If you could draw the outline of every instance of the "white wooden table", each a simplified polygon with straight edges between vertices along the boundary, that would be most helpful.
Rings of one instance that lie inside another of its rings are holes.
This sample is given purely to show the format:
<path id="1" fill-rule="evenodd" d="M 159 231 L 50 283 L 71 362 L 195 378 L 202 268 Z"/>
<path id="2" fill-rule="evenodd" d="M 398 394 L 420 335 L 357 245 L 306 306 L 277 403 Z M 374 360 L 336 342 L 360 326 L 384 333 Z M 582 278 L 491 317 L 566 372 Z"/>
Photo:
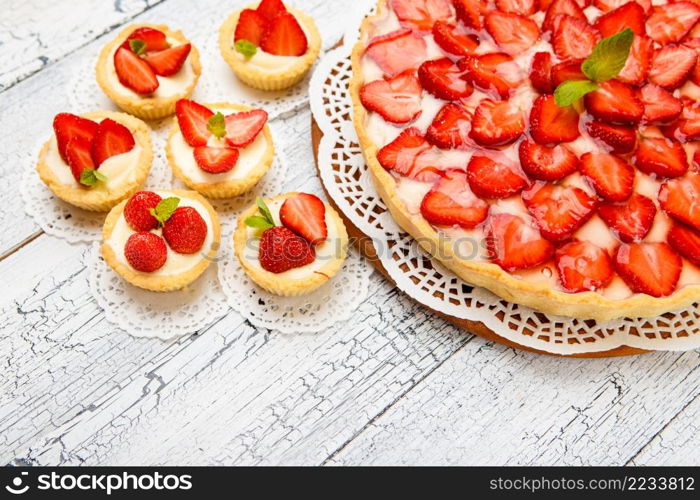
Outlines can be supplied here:
<path id="1" fill-rule="evenodd" d="M 172 342 L 133 338 L 108 323 L 87 289 L 84 249 L 44 234 L 24 212 L 18 189 L 22 168 L 40 138 L 49 134 L 52 117 L 67 107 L 65 87 L 87 49 L 104 43 L 124 22 L 165 19 L 187 32 L 187 23 L 197 19 L 198 4 L 217 9 L 218 1 L 159 0 L 69 1 L 32 0 L 13 4 L 0 18 L 0 229 L 0 463 L 36 464 L 698 464 L 700 444 L 700 353 L 658 353 L 626 358 L 587 360 L 552 358 L 490 344 L 430 315 L 374 274 L 368 298 L 349 323 L 314 335 L 285 335 L 255 328 L 232 313 L 200 333 Z M 285 151 L 294 168 L 288 187 L 321 190 L 313 168 L 308 108 L 280 124 L 299 141 Z M 352 0 L 333 0 L 331 10 L 327 0 L 296 0 L 291 3 L 315 14 L 327 33 L 340 33 Z M 243 2 L 227 2 L 227 12 Z"/>

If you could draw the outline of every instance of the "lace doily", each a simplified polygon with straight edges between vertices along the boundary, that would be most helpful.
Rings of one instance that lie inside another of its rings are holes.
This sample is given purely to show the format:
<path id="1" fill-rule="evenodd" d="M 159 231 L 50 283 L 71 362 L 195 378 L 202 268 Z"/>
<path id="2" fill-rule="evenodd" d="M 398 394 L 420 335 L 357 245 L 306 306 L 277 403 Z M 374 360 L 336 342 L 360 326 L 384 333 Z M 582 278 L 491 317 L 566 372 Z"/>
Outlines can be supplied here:
<path id="1" fill-rule="evenodd" d="M 393 220 L 372 183 L 360 149 L 352 121 L 352 103 L 347 91 L 352 71 L 349 57 L 359 31 L 355 28 L 347 32 L 344 45 L 330 52 L 320 62 L 310 83 L 311 107 L 314 118 L 324 135 L 319 145 L 318 163 L 322 181 L 329 195 L 355 226 L 372 239 L 382 264 L 401 290 L 416 300 L 434 310 L 462 319 L 480 322 L 502 337 L 524 346 L 559 354 L 572 354 L 605 351 L 624 345 L 652 350 L 687 350 L 700 346 L 700 309 L 696 307 L 651 319 L 626 319 L 602 322 L 544 315 L 529 308 L 504 301 L 486 290 L 470 286 L 427 255 L 408 234 L 404 233 Z"/>

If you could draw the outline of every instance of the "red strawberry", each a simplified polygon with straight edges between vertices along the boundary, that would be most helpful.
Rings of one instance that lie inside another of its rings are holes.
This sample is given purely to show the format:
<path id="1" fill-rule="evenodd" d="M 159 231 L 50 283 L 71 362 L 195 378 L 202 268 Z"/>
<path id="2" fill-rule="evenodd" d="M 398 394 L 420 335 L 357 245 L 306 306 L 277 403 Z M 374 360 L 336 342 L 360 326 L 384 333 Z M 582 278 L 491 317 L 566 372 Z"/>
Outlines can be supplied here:
<path id="1" fill-rule="evenodd" d="M 537 9 L 536 0 L 496 0 L 497 9 L 503 12 L 513 13 L 523 15 L 532 15 Z"/>
<path id="2" fill-rule="evenodd" d="M 507 271 L 511 272 L 520 269 L 530 268 L 542 264 L 551 258 L 554 252 L 554 247 L 552 243 L 542 238 L 538 230 L 519 216 L 505 213 L 490 215 L 485 228 L 486 240 L 485 240 L 490 259 Z"/>
<path id="3" fill-rule="evenodd" d="M 540 32 L 537 24 L 532 20 L 519 14 L 505 13 L 495 10 L 486 14 L 484 21 L 487 30 L 502 50 L 509 54 L 516 55 L 525 51 L 534 45 L 540 37 Z"/>
<path id="4" fill-rule="evenodd" d="M 481 198 L 504 198 L 516 194 L 528 185 L 528 179 L 518 166 L 504 156 L 485 156 L 480 153 L 474 153 L 467 167 L 467 177 L 472 191 Z"/>
<path id="5" fill-rule="evenodd" d="M 687 34 L 700 18 L 700 7 L 690 2 L 681 1 L 660 5 L 654 6 L 651 14 L 646 22 L 646 31 L 655 41 L 663 45 L 673 42 L 678 42 Z"/>
<path id="6" fill-rule="evenodd" d="M 700 230 L 700 173 L 695 172 L 691 172 L 680 178 L 668 180 L 662 184 L 658 197 L 661 207 L 672 217 L 696 229 Z"/>
<path id="7" fill-rule="evenodd" d="M 268 26 L 268 22 L 264 16 L 257 10 L 249 9 L 245 9 L 241 11 L 234 35 L 234 42 L 240 40 L 247 40 L 258 47 Z"/>
<path id="8" fill-rule="evenodd" d="M 120 83 L 139 94 L 151 94 L 158 88 L 159 84 L 154 71 L 146 62 L 129 49 L 121 47 L 114 53 L 114 63 L 116 72 Z"/>
<path id="9" fill-rule="evenodd" d="M 486 8 L 486 2 L 482 0 L 452 0 L 458 19 L 462 21 L 467 26 L 479 30 L 483 28 L 482 16 Z"/>
<path id="10" fill-rule="evenodd" d="M 598 41 L 600 36 L 596 29 L 589 25 L 586 21 L 566 15 L 559 17 L 557 25 L 554 31 L 553 42 L 553 48 L 558 57 L 563 60 L 573 60 L 584 59 L 589 56 Z"/>
<path id="11" fill-rule="evenodd" d="M 314 262 L 315 258 L 315 251 L 313 246 L 307 241 L 290 230 L 283 226 L 276 226 L 264 231 L 261 237 L 259 245 L 258 258 L 261 265 L 264 269 L 275 274 L 282 273 L 291 269 L 301 267 Z"/>
<path id="12" fill-rule="evenodd" d="M 443 177 L 446 170 L 455 169 L 464 170 L 464 165 L 463 156 L 455 150 L 444 150 L 434 146 L 422 152 L 415 158 L 415 162 L 413 167 L 406 175 L 411 178 L 419 181 L 433 183 Z"/>
<path id="13" fill-rule="evenodd" d="M 203 146 L 196 146 L 193 151 L 194 158 L 198 166 L 206 172 L 214 174 L 224 173 L 233 169 L 236 164 L 239 157 L 239 150 L 232 148 Z"/>
<path id="14" fill-rule="evenodd" d="M 230 114 L 225 117 L 225 125 L 226 131 L 225 140 L 228 145 L 238 148 L 242 148 L 253 142 L 266 124 L 268 116 L 267 112 L 261 109 L 255 109 L 247 111 Z"/>
<path id="15" fill-rule="evenodd" d="M 581 158 L 581 171 L 588 182 L 595 190 L 599 196 L 609 201 L 623 201 L 629 198 L 632 193 L 635 175 L 635 170 L 631 165 L 621 158 L 614 155 L 603 153 L 593 153 L 589 152 L 584 154 Z"/>
<path id="16" fill-rule="evenodd" d="M 593 0 L 594 6 L 604 12 L 608 12 L 615 9 L 620 7 L 625 4 L 631 0 Z M 636 2 L 642 7 L 645 14 L 648 14 L 651 8 L 651 0 L 636 0 Z"/>
<path id="17" fill-rule="evenodd" d="M 444 149 L 455 148 L 460 148 L 470 143 L 469 139 L 472 117 L 471 113 L 458 104 L 453 103 L 449 103 L 441 108 L 428 128 L 426 134 L 426 139 L 432 144 Z"/>
<path id="18" fill-rule="evenodd" d="M 181 68 L 190 53 L 191 48 L 191 44 L 187 43 L 158 52 L 146 55 L 144 59 L 158 76 L 169 76 L 178 72 Z"/>
<path id="19" fill-rule="evenodd" d="M 122 46 L 130 49 L 129 40 L 137 39 L 144 42 L 146 46 L 146 51 L 158 51 L 168 49 L 170 46 L 165 35 L 162 31 L 148 27 L 140 27 L 130 34 Z"/>
<path id="20" fill-rule="evenodd" d="M 407 175 L 413 169 L 417 156 L 431 147 L 418 129 L 414 127 L 408 127 L 397 138 L 379 150 L 377 158 L 382 167 L 388 170 L 393 170 L 402 175 Z"/>
<path id="21" fill-rule="evenodd" d="M 645 35 L 645 17 L 644 10 L 637 2 L 631 1 L 618 8 L 600 16 L 593 24 L 603 37 L 609 37 L 618 33 L 629 27 L 637 35 Z"/>
<path id="22" fill-rule="evenodd" d="M 598 119 L 608 123 L 628 124 L 636 124 L 641 120 L 644 110 L 643 105 L 640 101 L 631 87 L 621 82 L 614 80 L 610 80 L 599 84 L 598 89 L 585 95 L 584 102 L 587 110 Z"/>
<path id="23" fill-rule="evenodd" d="M 66 149 L 69 141 L 75 137 L 83 137 L 91 144 L 99 126 L 97 122 L 69 113 L 58 113 L 53 120 L 53 127 L 57 142 L 57 148 L 62 159 L 67 163 Z"/>
<path id="24" fill-rule="evenodd" d="M 687 102 L 684 106 L 676 127 L 672 128 L 672 135 L 681 141 L 686 142 L 700 139 L 700 105 L 694 102 Z"/>
<path id="25" fill-rule="evenodd" d="M 648 76 L 650 82 L 670 90 L 677 88 L 685 82 L 694 68 L 697 61 L 697 55 L 695 50 L 682 45 L 668 45 L 655 51 L 652 59 L 651 66 Z"/>
<path id="26" fill-rule="evenodd" d="M 193 147 L 206 145 L 211 133 L 207 127 L 208 121 L 214 113 L 209 109 L 193 101 L 185 99 L 180 99 L 176 104 L 176 114 L 180 130 L 186 142 Z"/>
<path id="27" fill-rule="evenodd" d="M 685 174 L 689 167 L 686 153 L 681 143 L 673 139 L 661 137 L 648 137 L 640 136 L 637 150 L 634 157 L 634 164 L 641 171 L 648 174 L 654 174 L 661 177 L 677 177 Z"/>
<path id="28" fill-rule="evenodd" d="M 682 269 L 682 258 L 666 243 L 655 242 L 653 243 L 640 243 L 624 244 L 619 247 L 615 256 L 614 263 L 617 272 L 633 292 L 647 294 L 657 298 L 669 295 L 675 290 Z"/>
<path id="29" fill-rule="evenodd" d="M 448 19 L 452 16 L 452 11 L 448 0 L 391 0 L 392 7 L 402 26 L 422 31 L 430 31 L 436 21 L 443 21 Z"/>
<path id="30" fill-rule="evenodd" d="M 260 48 L 270 54 L 282 56 L 302 56 L 307 52 L 308 42 L 304 32 L 293 14 L 286 12 L 280 14 L 271 21 L 260 42 Z"/>
<path id="31" fill-rule="evenodd" d="M 86 137 L 76 136 L 69 141 L 66 150 L 67 162 L 75 179 L 82 187 L 86 187 L 81 182 L 81 177 L 84 170 L 93 170 L 97 168 L 91 156 L 91 144 Z"/>
<path id="32" fill-rule="evenodd" d="M 167 248 L 163 239 L 156 234 L 144 231 L 132 234 L 125 243 L 124 252 L 125 257 L 128 262 L 136 271 L 149 273 L 160 269 L 165 263 L 167 259 Z"/>
<path id="33" fill-rule="evenodd" d="M 632 152 L 636 145 L 636 134 L 635 129 L 628 127 L 616 125 L 612 125 L 597 121 L 591 121 L 586 124 L 586 129 L 589 135 L 606 145 L 609 152 L 620 154 L 624 154 Z"/>
<path id="34" fill-rule="evenodd" d="M 555 88 L 565 81 L 574 80 L 585 80 L 587 78 L 581 69 L 581 59 L 576 61 L 567 61 L 559 63 L 553 66 L 551 71 L 552 85 Z"/>
<path id="35" fill-rule="evenodd" d="M 583 11 L 575 0 L 554 0 L 549 6 L 546 11 L 546 14 L 542 26 L 542 31 L 554 30 L 561 19 L 559 16 L 563 14 L 587 22 L 587 19 Z"/>
<path id="36" fill-rule="evenodd" d="M 427 61 L 420 66 L 418 72 L 419 79 L 422 87 L 437 98 L 449 101 L 457 100 L 461 98 L 468 97 L 473 91 L 472 87 L 462 78 L 463 71 L 453 62 L 448 58 L 444 58 Z"/>
<path id="37" fill-rule="evenodd" d="M 280 14 L 288 12 L 282 1 L 283 0 L 262 0 L 258 6 L 256 10 L 263 18 L 271 22 Z"/>
<path id="38" fill-rule="evenodd" d="M 324 203 L 316 195 L 305 193 L 298 193 L 293 196 L 286 199 L 281 208 L 279 214 L 281 223 L 286 227 L 302 237 L 313 245 L 317 245 L 323 242 L 327 239 L 327 229 L 325 217 L 326 208 Z"/>
<path id="39" fill-rule="evenodd" d="M 555 258 L 557 269 L 562 286 L 567 291 L 573 293 L 598 290 L 607 286 L 613 278 L 613 268 L 611 258 L 605 250 L 588 241 L 573 241 L 561 247 L 555 252 Z"/>
<path id="40" fill-rule="evenodd" d="M 380 68 L 385 74 L 391 77 L 399 74 L 407 70 L 414 70 L 427 59 L 427 45 L 423 38 L 415 35 L 409 28 L 403 28 L 387 34 L 373 37 L 367 46 L 366 53 Z"/>
<path id="41" fill-rule="evenodd" d="M 644 36 L 635 36 L 630 51 L 630 53 L 624 67 L 618 75 L 617 79 L 627 84 L 636 85 L 641 83 L 647 78 L 651 65 L 651 61 L 654 51 L 654 43 L 651 38 Z"/>
<path id="42" fill-rule="evenodd" d="M 522 198 L 528 210 L 536 222 L 543 237 L 554 242 L 559 242 L 569 239 L 593 214 L 596 208 L 597 200 L 580 188 L 549 184 L 539 182 L 522 192 Z"/>
<path id="43" fill-rule="evenodd" d="M 674 224 L 667 236 L 667 240 L 671 247 L 696 266 L 700 266 L 700 233 L 684 225 Z"/>
<path id="44" fill-rule="evenodd" d="M 598 208 L 598 214 L 600 217 L 620 240 L 626 243 L 641 241 L 649 232 L 652 226 L 656 213 L 656 206 L 652 200 L 635 192 L 627 201 L 614 203 L 608 202 L 601 203 Z"/>
<path id="45" fill-rule="evenodd" d="M 697 55 L 699 54 L 698 60 L 689 75 L 690 80 L 697 85 L 700 85 L 700 38 L 694 37 L 683 42 L 685 46 L 689 47 L 695 50 Z"/>
<path id="46" fill-rule="evenodd" d="M 648 84 L 640 89 L 640 99 L 644 106 L 643 122 L 651 124 L 662 124 L 670 122 L 674 120 L 681 114 L 682 106 L 680 100 L 676 99 L 673 95 L 662 88 L 653 84 Z"/>
<path id="47" fill-rule="evenodd" d="M 540 144 L 545 144 L 575 141 L 579 136 L 579 116 L 575 109 L 571 106 L 562 108 L 556 105 L 555 100 L 553 95 L 542 95 L 535 100 L 530 115 L 530 132 L 533 139 Z"/>
<path id="48" fill-rule="evenodd" d="M 523 112 L 508 101 L 493 101 L 489 99 L 484 99 L 475 110 L 470 137 L 480 144 L 486 146 L 496 146 L 511 143 L 524 133 L 526 125 Z"/>
<path id="49" fill-rule="evenodd" d="M 456 26 L 442 21 L 436 21 L 432 30 L 434 41 L 447 53 L 459 56 L 465 56 L 473 53 L 479 44 L 479 40 L 477 36 L 468 32 L 460 26 Z"/>
<path id="50" fill-rule="evenodd" d="M 551 147 L 538 144 L 528 139 L 524 139 L 519 146 L 519 156 L 522 168 L 528 175 L 536 179 L 546 181 L 555 181 L 561 179 L 578 170 L 579 166 L 579 161 L 575 154 L 563 145 L 558 145 Z"/>
<path id="51" fill-rule="evenodd" d="M 368 110 L 377 112 L 387 121 L 400 124 L 407 123 L 417 118 L 421 112 L 421 102 L 422 88 L 417 77 L 408 71 L 394 77 L 365 84 L 360 91 L 360 98 L 362 103 Z"/>
<path id="52" fill-rule="evenodd" d="M 204 220 L 197 210 L 188 206 L 179 206 L 165 222 L 162 229 L 162 234 L 171 249 L 177 253 L 184 254 L 192 254 L 198 252 L 202 247 L 206 238 L 208 229 Z"/>
<path id="53" fill-rule="evenodd" d="M 100 124 L 93 140 L 91 148 L 93 159 L 96 165 L 101 165 L 104 161 L 113 156 L 125 153 L 132 150 L 136 143 L 130 130 L 123 125 L 109 118 L 105 118 Z"/>
<path id="54" fill-rule="evenodd" d="M 550 52 L 537 52 L 534 56 L 532 62 L 530 75 L 529 76 L 533 87 L 541 93 L 553 93 L 554 89 L 552 82 L 552 78 L 551 74 L 552 70 L 552 58 Z"/>
<path id="55" fill-rule="evenodd" d="M 446 170 L 444 175 L 423 198 L 421 205 L 421 212 L 424 218 L 430 223 L 437 226 L 458 226 L 466 228 L 472 228 L 484 221 L 488 213 L 489 205 L 473 194 L 469 186 L 466 173 L 462 170 Z"/>
<path id="56" fill-rule="evenodd" d="M 149 211 L 155 208 L 162 199 L 158 194 L 150 191 L 140 191 L 131 196 L 124 207 L 123 214 L 126 221 L 130 228 L 136 231 L 149 231 L 157 228 L 159 224 L 158 220 Z"/>
<path id="57" fill-rule="evenodd" d="M 465 71 L 464 78 L 473 85 L 483 91 L 491 94 L 495 97 L 499 97 L 503 99 L 507 99 L 513 89 L 519 85 L 523 78 L 522 72 L 520 68 L 513 60 L 510 56 L 504 53 L 490 53 L 485 55 L 475 56 L 469 56 L 458 61 L 458 66 Z"/>

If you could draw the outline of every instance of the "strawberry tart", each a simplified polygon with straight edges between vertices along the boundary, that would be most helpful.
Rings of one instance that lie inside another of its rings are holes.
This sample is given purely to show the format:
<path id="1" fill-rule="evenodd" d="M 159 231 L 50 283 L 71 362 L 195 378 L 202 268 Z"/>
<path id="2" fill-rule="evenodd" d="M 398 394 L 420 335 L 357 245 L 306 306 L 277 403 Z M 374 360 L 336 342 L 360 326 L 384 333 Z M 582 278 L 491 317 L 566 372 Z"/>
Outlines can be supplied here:
<path id="1" fill-rule="evenodd" d="M 261 287 L 274 294 L 284 296 L 298 296 L 310 293 L 328 281 L 339 271 L 346 257 L 348 241 L 346 229 L 340 217 L 334 209 L 313 194 L 293 192 L 278 196 L 266 201 L 258 197 L 255 204 L 240 216 L 234 235 L 234 249 L 240 264 L 251 279 Z"/>
<path id="2" fill-rule="evenodd" d="M 80 116 L 69 113 L 60 113 L 55 116 L 53 123 L 54 134 L 43 146 L 40 152 L 36 169 L 41 179 L 57 197 L 77 207 L 92 211 L 108 211 L 115 205 L 135 192 L 143 185 L 150 169 L 153 157 L 149 129 L 143 121 L 123 113 L 107 111 L 94 111 Z"/>
<path id="3" fill-rule="evenodd" d="M 106 219 L 103 230 L 102 256 L 111 268 L 131 284 L 148 290 L 164 292 L 180 289 L 191 283 L 205 271 L 217 253 L 220 242 L 220 228 L 217 214 L 209 203 L 196 192 L 184 190 L 138 191 L 112 209 Z"/>
<path id="4" fill-rule="evenodd" d="M 296 84 L 304 77 L 319 55 L 322 40 L 313 19 L 302 11 L 286 7 L 281 0 L 262 0 L 259 4 L 255 4 L 231 14 L 220 28 L 219 42 L 221 54 L 236 76 L 247 85 L 260 90 L 272 91 L 286 89 Z"/>
<path id="5" fill-rule="evenodd" d="M 230 198 L 250 190 L 265 174 L 271 165 L 274 157 L 274 146 L 265 111 L 235 104 L 221 103 L 202 105 L 190 100 L 183 99 L 177 102 L 175 118 L 166 146 L 168 161 L 176 176 L 189 187 L 210 198 Z"/>
<path id="6" fill-rule="evenodd" d="M 495 4 L 477 0 L 380 0 L 377 14 L 366 19 L 352 56 L 354 120 L 363 152 L 379 192 L 397 222 L 428 251 L 465 281 L 488 289 L 507 300 L 551 314 L 602 320 L 623 317 L 650 317 L 691 305 L 700 298 L 700 59 L 700 6 L 690 1 L 640 0 L 496 0 Z"/>
<path id="7" fill-rule="evenodd" d="M 173 114 L 176 102 L 180 99 L 188 97 L 194 89 L 201 73 L 201 66 L 197 49 L 184 36 L 180 31 L 172 31 L 165 25 L 137 24 L 125 27 L 116 38 L 102 48 L 96 66 L 97 82 L 104 92 L 121 108 L 129 113 L 144 119 L 158 119 Z"/>

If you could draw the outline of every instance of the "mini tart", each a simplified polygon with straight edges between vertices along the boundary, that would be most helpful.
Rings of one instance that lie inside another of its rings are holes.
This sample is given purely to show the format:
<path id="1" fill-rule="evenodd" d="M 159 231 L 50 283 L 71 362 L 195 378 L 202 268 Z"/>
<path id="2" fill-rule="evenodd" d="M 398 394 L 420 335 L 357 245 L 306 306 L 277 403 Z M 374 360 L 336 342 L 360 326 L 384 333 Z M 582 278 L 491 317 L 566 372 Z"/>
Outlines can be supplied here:
<path id="1" fill-rule="evenodd" d="M 143 96 L 121 84 L 115 70 L 113 59 L 116 51 L 134 30 L 143 27 L 149 27 L 162 31 L 170 42 L 175 44 L 192 43 L 184 37 L 181 31 L 172 31 L 166 25 L 146 24 L 133 24 L 124 28 L 117 37 L 102 48 L 95 68 L 97 82 L 104 92 L 121 108 L 125 111 L 141 118 L 150 120 L 163 118 L 174 113 L 176 102 L 180 99 L 188 97 L 194 89 L 201 73 L 201 65 L 197 48 L 192 44 L 190 53 L 178 73 L 169 77 L 157 76 L 160 86 L 151 96 Z"/>
<path id="2" fill-rule="evenodd" d="M 242 9 L 231 14 L 221 26 L 219 34 L 219 45 L 222 56 L 237 77 L 247 85 L 260 90 L 275 91 L 286 89 L 301 81 L 318 57 L 321 46 L 321 37 L 312 17 L 297 9 L 286 8 L 296 18 L 306 35 L 308 43 L 307 52 L 300 56 L 277 56 L 264 52 L 259 47 L 256 54 L 252 58 L 247 59 L 235 49 L 233 41 L 235 31 Z M 257 7 L 257 3 L 246 7 L 253 9 Z"/>
<path id="3" fill-rule="evenodd" d="M 124 246 L 128 238 L 136 232 L 128 226 L 122 214 L 127 200 L 114 207 L 108 214 L 103 227 L 103 243 L 101 247 L 102 256 L 111 268 L 132 285 L 152 291 L 166 292 L 180 289 L 190 284 L 204 272 L 217 254 L 220 244 L 220 228 L 218 216 L 212 206 L 198 193 L 187 190 L 158 190 L 154 191 L 162 197 L 175 196 L 181 199 L 179 206 L 192 206 L 199 212 L 207 224 L 207 236 L 200 251 L 190 255 L 178 254 L 168 247 L 168 257 L 163 267 L 151 273 L 137 271 L 130 265 L 124 256 Z M 154 233 L 160 235 L 162 230 L 158 229 Z"/>
<path id="4" fill-rule="evenodd" d="M 272 273 L 262 268 L 258 260 L 258 244 L 262 231 L 245 225 L 245 219 L 258 213 L 258 208 L 255 204 L 240 215 L 233 239 L 235 253 L 246 274 L 258 285 L 271 293 L 282 296 L 299 296 L 309 294 L 332 278 L 342 266 L 347 255 L 348 237 L 344 223 L 337 213 L 328 203 L 324 202 L 326 223 L 328 230 L 328 238 L 321 244 L 315 246 L 316 260 L 308 265 L 292 269 L 282 273 Z M 279 211 L 284 201 L 299 193 L 291 192 L 265 200 L 277 225 L 281 225 L 279 218 Z"/>
<path id="5" fill-rule="evenodd" d="M 99 110 L 80 115 L 83 117 L 98 122 L 105 118 L 109 118 L 127 127 L 131 132 L 135 141 L 135 147 L 129 152 L 114 156 L 105 161 L 99 170 L 108 177 L 107 183 L 99 183 L 91 188 L 81 187 L 72 175 L 70 167 L 60 156 L 55 135 L 44 144 L 40 152 L 36 169 L 41 179 L 57 197 L 70 204 L 86 210 L 104 212 L 109 210 L 121 201 L 126 199 L 139 190 L 146 180 L 152 163 L 153 157 L 149 127 L 142 121 L 125 113 Z M 117 175 L 125 169 L 130 170 L 128 175 Z"/>
<path id="6" fill-rule="evenodd" d="M 271 166 L 274 156 L 274 147 L 270 126 L 266 123 L 262 130 L 251 144 L 239 149 L 240 155 L 234 168 L 228 172 L 217 174 L 208 173 L 200 168 L 194 158 L 193 153 L 194 148 L 186 142 L 180 130 L 177 118 L 175 118 L 166 143 L 166 152 L 169 164 L 175 175 L 179 179 L 187 186 L 212 199 L 230 198 L 241 194 L 249 190 L 258 183 Z M 235 112 L 242 112 L 255 109 L 247 106 L 225 103 L 202 104 L 215 112 L 219 111 L 226 115 Z M 224 144 L 213 135 L 210 139 L 210 145 Z"/>

